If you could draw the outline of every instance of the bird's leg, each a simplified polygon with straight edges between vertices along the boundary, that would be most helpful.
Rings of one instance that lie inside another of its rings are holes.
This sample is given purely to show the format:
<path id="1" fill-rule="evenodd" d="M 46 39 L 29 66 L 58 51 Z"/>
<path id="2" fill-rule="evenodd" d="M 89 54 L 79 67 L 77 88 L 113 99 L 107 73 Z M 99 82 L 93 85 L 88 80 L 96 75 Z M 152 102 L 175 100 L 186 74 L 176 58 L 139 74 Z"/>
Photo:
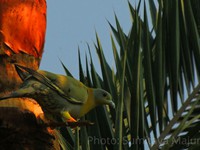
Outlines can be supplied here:
<path id="1" fill-rule="evenodd" d="M 61 112 L 61 114 L 66 121 L 69 122 L 77 122 L 77 120 L 72 117 L 69 113 L 68 111 L 65 111 Z"/>

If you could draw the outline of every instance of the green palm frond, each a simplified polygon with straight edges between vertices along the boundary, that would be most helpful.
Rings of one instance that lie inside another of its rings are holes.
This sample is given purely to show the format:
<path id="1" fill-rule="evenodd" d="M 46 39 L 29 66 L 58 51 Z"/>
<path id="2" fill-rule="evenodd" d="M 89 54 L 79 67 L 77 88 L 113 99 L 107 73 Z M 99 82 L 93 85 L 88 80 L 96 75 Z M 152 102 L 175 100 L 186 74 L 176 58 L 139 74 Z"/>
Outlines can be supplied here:
<path id="1" fill-rule="evenodd" d="M 132 26 L 128 34 L 124 33 L 116 15 L 115 17 L 116 27 L 109 23 L 112 32 L 111 37 L 112 50 L 115 64 L 111 67 L 104 56 L 104 51 L 97 33 L 96 34 L 96 42 L 94 46 L 98 55 L 101 69 L 101 74 L 98 73 L 94 65 L 89 46 L 89 60 L 86 55 L 86 63 L 85 74 L 82 66 L 80 52 L 79 53 L 79 60 L 80 80 L 89 86 L 103 88 L 111 93 L 116 104 L 116 109 L 105 107 L 99 107 L 86 114 L 85 119 L 95 122 L 94 127 L 81 127 L 78 143 L 80 149 L 131 149 L 168 149 L 173 148 L 180 149 L 189 148 L 194 149 L 200 145 L 197 143 L 190 142 L 200 138 L 199 130 L 200 122 L 199 84 L 200 66 L 200 41 L 199 37 L 200 29 L 200 17 L 198 10 L 200 3 L 198 0 L 187 1 L 181 0 L 155 1 L 152 0 L 148 1 L 140 1 L 135 9 L 130 2 L 128 4 L 132 21 Z M 69 72 L 63 64 L 64 68 L 69 75 Z M 143 15 L 140 14 L 142 9 Z M 115 72 L 112 68 L 116 68 Z"/>

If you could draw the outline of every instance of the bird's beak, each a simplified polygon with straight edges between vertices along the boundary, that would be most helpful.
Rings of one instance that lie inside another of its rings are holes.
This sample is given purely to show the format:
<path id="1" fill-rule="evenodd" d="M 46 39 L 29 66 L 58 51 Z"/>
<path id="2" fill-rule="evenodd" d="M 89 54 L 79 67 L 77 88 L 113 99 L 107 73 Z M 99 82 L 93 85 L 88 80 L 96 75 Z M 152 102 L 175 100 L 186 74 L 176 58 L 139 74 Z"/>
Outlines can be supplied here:
<path id="1" fill-rule="evenodd" d="M 110 101 L 108 105 L 112 107 L 113 108 L 115 108 L 115 103 L 112 101 Z"/>

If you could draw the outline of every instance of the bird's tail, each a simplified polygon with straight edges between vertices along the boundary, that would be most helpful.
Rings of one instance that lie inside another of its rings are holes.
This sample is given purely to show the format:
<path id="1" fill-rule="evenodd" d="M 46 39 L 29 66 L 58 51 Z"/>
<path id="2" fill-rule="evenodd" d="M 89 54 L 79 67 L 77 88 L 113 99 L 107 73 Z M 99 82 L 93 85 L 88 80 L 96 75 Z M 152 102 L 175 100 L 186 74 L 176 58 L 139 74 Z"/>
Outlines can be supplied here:
<path id="1" fill-rule="evenodd" d="M 5 100 L 11 98 L 11 96 L 9 95 L 7 96 L 0 97 L 0 101 L 3 100 Z"/>
<path id="2" fill-rule="evenodd" d="M 18 98 L 22 96 L 16 95 L 12 93 L 12 94 L 1 97 L 0 96 L 0 101 L 3 100 L 9 99 L 12 98 Z"/>
<path id="3" fill-rule="evenodd" d="M 16 98 L 25 97 L 29 97 L 25 95 L 27 94 L 24 93 L 28 93 L 23 89 L 18 89 L 18 90 L 11 93 L 7 95 L 0 97 L 0 101 L 3 100 L 5 100 L 11 98 Z"/>

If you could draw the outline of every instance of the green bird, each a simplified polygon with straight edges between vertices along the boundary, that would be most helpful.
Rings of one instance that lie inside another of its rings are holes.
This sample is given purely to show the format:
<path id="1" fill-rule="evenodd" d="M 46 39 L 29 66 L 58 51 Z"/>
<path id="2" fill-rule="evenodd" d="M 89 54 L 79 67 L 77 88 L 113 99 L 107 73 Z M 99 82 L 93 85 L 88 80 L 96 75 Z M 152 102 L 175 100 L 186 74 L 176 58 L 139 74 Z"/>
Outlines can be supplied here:
<path id="1" fill-rule="evenodd" d="M 15 67 L 19 75 L 23 82 L 19 89 L 6 96 L 0 98 L 0 100 L 4 100 L 10 98 L 14 98 L 25 97 L 35 99 L 41 107 L 44 113 L 45 117 L 51 121 L 57 121 L 57 118 L 61 118 L 64 121 L 76 122 L 76 118 L 77 119 L 83 116 L 87 113 L 92 109 L 99 105 L 109 105 L 114 108 L 115 106 L 114 101 L 113 103 L 111 94 L 104 90 L 99 88 L 90 88 L 86 86 L 81 82 L 69 76 L 60 75 L 45 71 L 40 70 L 36 71 L 29 68 L 25 67 L 15 64 Z"/>

